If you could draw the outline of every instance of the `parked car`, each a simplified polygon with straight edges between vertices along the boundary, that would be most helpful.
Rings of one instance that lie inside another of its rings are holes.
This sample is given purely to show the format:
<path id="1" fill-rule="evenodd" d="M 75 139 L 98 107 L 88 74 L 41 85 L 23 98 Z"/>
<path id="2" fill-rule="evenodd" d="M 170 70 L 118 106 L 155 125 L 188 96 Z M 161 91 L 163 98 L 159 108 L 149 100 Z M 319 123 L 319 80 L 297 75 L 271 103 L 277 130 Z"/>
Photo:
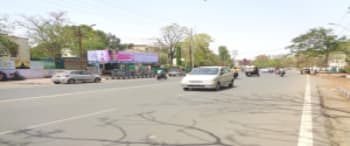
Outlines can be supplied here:
<path id="1" fill-rule="evenodd" d="M 300 70 L 300 73 L 303 74 L 310 74 L 311 72 L 312 71 L 308 68 L 304 68 Z"/>
<path id="2" fill-rule="evenodd" d="M 179 76 L 183 76 L 187 74 L 181 69 L 176 67 L 173 68 L 170 68 L 168 74 L 171 78 L 171 76 L 176 76 L 174 77 Z"/>
<path id="3" fill-rule="evenodd" d="M 83 83 L 93 82 L 97 83 L 101 82 L 101 76 L 97 74 L 94 74 L 84 70 L 73 70 L 71 71 L 65 71 L 57 73 L 54 76 L 53 74 L 52 81 L 56 84 L 62 83 L 66 84 Z"/>
<path id="4" fill-rule="evenodd" d="M 190 89 L 212 89 L 219 90 L 223 87 L 233 87 L 234 85 L 234 81 L 233 74 L 229 68 L 218 66 L 209 66 L 207 67 L 201 67 L 195 68 L 183 78 L 181 83 L 184 90 L 186 91 Z"/>

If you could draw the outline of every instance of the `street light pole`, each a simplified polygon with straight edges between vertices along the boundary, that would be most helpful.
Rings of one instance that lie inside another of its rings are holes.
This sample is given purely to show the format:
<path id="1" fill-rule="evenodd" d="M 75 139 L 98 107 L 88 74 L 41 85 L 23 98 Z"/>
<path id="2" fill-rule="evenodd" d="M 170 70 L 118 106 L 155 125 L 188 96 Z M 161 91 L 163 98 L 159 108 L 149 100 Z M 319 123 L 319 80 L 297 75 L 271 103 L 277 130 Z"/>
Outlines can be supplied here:
<path id="1" fill-rule="evenodd" d="M 80 59 L 80 69 L 83 70 L 83 54 L 82 43 L 82 39 L 81 26 L 78 27 L 78 33 L 79 43 L 79 47 L 80 57 L 79 55 Z"/>

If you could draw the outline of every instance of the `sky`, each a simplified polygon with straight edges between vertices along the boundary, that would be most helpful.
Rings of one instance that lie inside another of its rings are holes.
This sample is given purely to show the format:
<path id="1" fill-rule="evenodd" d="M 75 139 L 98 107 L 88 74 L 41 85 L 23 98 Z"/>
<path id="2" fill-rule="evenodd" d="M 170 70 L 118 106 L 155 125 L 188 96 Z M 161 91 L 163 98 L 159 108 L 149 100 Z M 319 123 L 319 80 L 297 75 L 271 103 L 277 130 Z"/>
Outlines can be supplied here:
<path id="1" fill-rule="evenodd" d="M 346 35 L 350 34 L 350 14 L 348 8 L 350 5 L 350 1 L 346 0 L 0 0 L 1 5 L 0 15 L 6 15 L 12 20 L 20 20 L 22 15 L 29 16 L 41 16 L 45 17 L 49 12 L 66 11 L 71 24 L 97 24 L 94 28 L 113 33 L 122 40 L 123 43 L 146 44 L 152 44 L 156 38 L 160 36 L 160 29 L 165 26 L 174 23 L 191 28 L 197 33 L 207 33 L 214 39 L 209 48 L 216 52 L 219 45 L 225 45 L 230 51 L 237 50 L 239 59 L 246 58 L 252 59 L 256 56 L 261 54 L 274 55 L 288 53 L 285 47 L 289 45 L 294 37 L 306 32 L 311 28 L 320 27 L 331 28 L 335 30 L 335 34 L 342 35 Z M 329 25 L 329 23 L 335 23 L 338 25 Z M 16 33 L 21 34 L 18 30 Z"/>

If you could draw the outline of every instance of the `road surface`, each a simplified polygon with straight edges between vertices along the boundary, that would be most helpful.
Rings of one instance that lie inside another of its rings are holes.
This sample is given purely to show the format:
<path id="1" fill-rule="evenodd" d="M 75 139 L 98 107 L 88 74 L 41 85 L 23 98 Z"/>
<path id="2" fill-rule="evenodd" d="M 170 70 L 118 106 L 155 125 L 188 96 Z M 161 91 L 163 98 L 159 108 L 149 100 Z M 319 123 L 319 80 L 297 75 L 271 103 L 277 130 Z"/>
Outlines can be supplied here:
<path id="1" fill-rule="evenodd" d="M 263 74 L 259 77 L 241 77 L 235 81 L 235 87 L 231 89 L 224 89 L 220 91 L 183 91 L 180 85 L 180 78 L 172 78 L 166 81 L 157 81 L 153 79 L 123 80 L 108 81 L 98 84 L 53 85 L 43 86 L 30 86 L 0 87 L 0 146 L 7 146 L 120 146 L 148 146 L 152 145 L 175 146 L 289 146 L 325 146 L 329 145 L 326 132 L 323 127 L 324 121 L 320 112 L 318 94 L 312 77 L 303 76 L 296 73 L 289 73 L 283 78 L 270 74 Z"/>

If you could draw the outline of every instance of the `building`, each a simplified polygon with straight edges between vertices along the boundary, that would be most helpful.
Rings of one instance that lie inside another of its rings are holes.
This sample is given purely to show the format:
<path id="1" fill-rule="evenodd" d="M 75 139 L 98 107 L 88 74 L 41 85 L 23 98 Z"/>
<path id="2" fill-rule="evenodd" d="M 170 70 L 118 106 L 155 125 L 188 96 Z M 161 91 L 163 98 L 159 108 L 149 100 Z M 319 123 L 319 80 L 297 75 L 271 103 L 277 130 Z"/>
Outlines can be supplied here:
<path id="1" fill-rule="evenodd" d="M 69 58 L 78 57 L 78 55 L 74 54 L 72 50 L 73 49 L 67 48 L 62 48 L 61 51 L 62 56 L 60 57 L 65 58 Z"/>
<path id="2" fill-rule="evenodd" d="M 346 60 L 346 55 L 344 53 L 338 52 L 337 53 L 333 53 L 329 56 L 328 65 L 331 68 L 338 68 L 338 69 L 340 68 L 341 69 L 345 67 L 347 65 Z"/>
<path id="3" fill-rule="evenodd" d="M 18 45 L 18 49 L 16 54 L 12 55 L 11 54 L 3 45 L 1 46 L 0 47 L 0 60 L 3 60 L 14 61 L 15 63 L 16 68 L 29 68 L 30 66 L 30 48 L 29 43 L 27 38 L 26 38 L 15 36 L 4 34 L 0 34 L 1 36 L 9 38 L 12 41 Z"/>
<path id="4" fill-rule="evenodd" d="M 129 49 L 127 49 L 128 51 L 137 52 L 143 52 L 150 53 L 154 53 L 158 52 L 158 48 L 153 46 L 142 44 L 137 44 L 139 45 L 135 45 Z"/>

